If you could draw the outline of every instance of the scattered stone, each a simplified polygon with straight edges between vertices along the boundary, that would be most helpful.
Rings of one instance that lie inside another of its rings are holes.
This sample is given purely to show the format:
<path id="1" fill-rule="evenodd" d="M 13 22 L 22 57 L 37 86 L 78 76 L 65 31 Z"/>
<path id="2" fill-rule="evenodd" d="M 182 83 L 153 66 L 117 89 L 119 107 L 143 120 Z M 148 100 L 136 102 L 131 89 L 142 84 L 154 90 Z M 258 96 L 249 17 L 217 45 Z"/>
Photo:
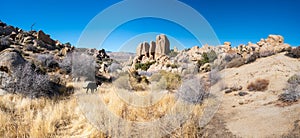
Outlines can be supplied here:
<path id="1" fill-rule="evenodd" d="M 227 94 L 232 92 L 232 90 L 230 89 L 226 89 L 225 92 Z"/>
<path id="2" fill-rule="evenodd" d="M 244 96 L 249 94 L 246 92 L 239 92 L 238 95 L 240 96 Z"/>
<path id="3" fill-rule="evenodd" d="M 205 63 L 204 65 L 200 67 L 200 72 L 204 73 L 207 72 L 211 71 L 211 68 L 210 63 Z"/>

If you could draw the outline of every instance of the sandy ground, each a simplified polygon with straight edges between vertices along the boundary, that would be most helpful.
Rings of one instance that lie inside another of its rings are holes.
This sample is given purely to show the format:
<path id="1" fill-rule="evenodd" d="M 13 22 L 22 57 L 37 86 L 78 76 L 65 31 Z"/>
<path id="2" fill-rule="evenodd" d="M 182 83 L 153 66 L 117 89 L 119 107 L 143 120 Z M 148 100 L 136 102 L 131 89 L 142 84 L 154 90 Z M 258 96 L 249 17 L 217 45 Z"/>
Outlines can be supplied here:
<path id="1" fill-rule="evenodd" d="M 282 93 L 289 77 L 300 71 L 300 60 L 287 57 L 282 53 L 270 57 L 259 59 L 253 63 L 242 66 L 238 68 L 224 69 L 221 73 L 223 77 L 223 82 L 228 86 L 242 86 L 243 88 L 241 91 L 250 93 L 247 96 L 241 96 L 237 95 L 238 91 L 227 94 L 224 94 L 220 108 L 208 126 L 214 126 L 215 119 L 217 119 L 224 124 L 223 129 L 231 133 L 230 137 L 234 136 L 239 137 L 282 137 L 283 135 L 287 135 L 291 137 L 296 137 L 300 135 L 288 135 L 293 133 L 293 131 L 300 131 L 298 125 L 296 124 L 300 118 L 300 102 L 285 106 L 279 106 L 283 104 L 277 101 L 278 95 Z M 258 78 L 271 80 L 267 90 L 263 92 L 248 92 L 247 85 L 251 82 L 256 80 Z"/>

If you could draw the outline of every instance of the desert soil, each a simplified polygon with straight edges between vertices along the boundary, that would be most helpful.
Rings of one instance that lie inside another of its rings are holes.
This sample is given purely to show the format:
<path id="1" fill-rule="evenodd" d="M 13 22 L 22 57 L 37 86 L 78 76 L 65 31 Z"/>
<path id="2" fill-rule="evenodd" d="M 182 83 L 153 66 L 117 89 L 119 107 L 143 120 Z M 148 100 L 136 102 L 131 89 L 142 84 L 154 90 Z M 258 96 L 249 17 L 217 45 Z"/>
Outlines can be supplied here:
<path id="1" fill-rule="evenodd" d="M 218 133 L 226 137 L 300 137 L 300 129 L 299 125 L 300 115 L 300 102 L 289 104 L 284 104 L 278 101 L 278 95 L 284 91 L 288 78 L 296 73 L 299 73 L 300 69 L 299 59 L 293 59 L 286 56 L 282 53 L 269 57 L 259 59 L 255 62 L 236 68 L 226 69 L 221 72 L 223 79 L 223 83 L 228 86 L 242 86 L 243 90 L 234 92 L 228 94 L 224 94 L 222 102 L 219 109 L 213 118 L 207 126 L 212 129 L 206 128 L 207 134 L 203 137 L 219 137 Z M 263 92 L 249 92 L 247 89 L 247 85 L 251 82 L 256 80 L 258 78 L 271 80 L 267 90 Z M 248 95 L 242 96 L 236 95 L 241 91 L 250 93 Z"/>

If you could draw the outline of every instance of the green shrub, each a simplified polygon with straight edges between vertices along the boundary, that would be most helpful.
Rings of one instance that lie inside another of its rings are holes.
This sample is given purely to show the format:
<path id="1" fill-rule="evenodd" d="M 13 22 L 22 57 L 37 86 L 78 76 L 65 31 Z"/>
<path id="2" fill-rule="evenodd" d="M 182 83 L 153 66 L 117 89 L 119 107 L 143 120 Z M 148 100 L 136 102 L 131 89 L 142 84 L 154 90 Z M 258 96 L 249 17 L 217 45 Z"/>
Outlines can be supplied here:
<path id="1" fill-rule="evenodd" d="M 214 50 L 210 50 L 212 51 L 206 53 L 205 51 L 202 55 L 202 59 L 197 61 L 197 64 L 199 67 L 205 64 L 206 63 L 208 63 L 212 62 L 217 59 L 217 55 L 215 51 Z"/>
<path id="2" fill-rule="evenodd" d="M 176 57 L 178 54 L 178 52 L 172 51 L 168 54 L 170 57 Z"/>
<path id="3" fill-rule="evenodd" d="M 177 68 L 179 66 L 175 64 L 167 64 L 166 67 L 169 68 L 169 67 L 173 68 Z"/>
<path id="4" fill-rule="evenodd" d="M 288 83 L 291 84 L 300 84 L 300 74 L 296 74 L 292 76 L 288 79 Z"/>
<path id="5" fill-rule="evenodd" d="M 140 63 L 135 64 L 135 68 L 136 70 L 140 69 L 146 71 L 150 68 L 151 65 L 155 63 L 155 61 L 152 62 Z"/>

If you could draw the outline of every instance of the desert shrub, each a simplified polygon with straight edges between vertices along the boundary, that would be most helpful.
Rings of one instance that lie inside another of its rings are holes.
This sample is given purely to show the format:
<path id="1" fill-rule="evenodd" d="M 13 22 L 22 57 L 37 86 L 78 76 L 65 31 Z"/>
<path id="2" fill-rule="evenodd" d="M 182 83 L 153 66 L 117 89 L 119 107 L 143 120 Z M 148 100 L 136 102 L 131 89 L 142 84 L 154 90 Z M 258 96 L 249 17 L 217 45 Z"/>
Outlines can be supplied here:
<path id="1" fill-rule="evenodd" d="M 248 90 L 251 91 L 263 91 L 267 90 L 269 84 L 269 80 L 263 79 L 256 79 L 256 81 L 250 83 L 247 87 Z"/>
<path id="2" fill-rule="evenodd" d="M 288 79 L 288 83 L 285 89 L 285 92 L 279 95 L 279 100 L 285 102 L 294 102 L 298 101 L 298 100 L 300 97 L 300 75 L 298 74 L 296 74 L 292 76 Z"/>
<path id="3" fill-rule="evenodd" d="M 180 85 L 181 83 L 181 79 L 180 75 L 173 73 L 165 71 L 160 71 L 160 73 L 162 77 L 163 78 L 165 79 L 167 86 L 166 88 L 169 90 L 173 90 L 177 89 Z"/>
<path id="4" fill-rule="evenodd" d="M 176 98 L 177 97 L 187 102 L 194 104 L 201 104 L 203 101 L 206 96 L 207 98 L 208 93 L 206 92 L 205 83 L 204 81 L 198 78 L 194 77 L 194 78 L 183 81 L 183 82 L 182 86 L 181 86 L 176 94 Z"/>
<path id="5" fill-rule="evenodd" d="M 50 76 L 37 73 L 34 68 L 34 65 L 30 63 L 25 63 L 27 64 L 21 65 L 19 66 L 14 69 L 13 75 L 16 81 L 10 85 L 14 90 L 15 93 L 19 93 L 21 94 L 32 98 L 37 97 L 50 97 L 54 96 L 58 94 L 55 89 L 53 82 L 52 84 L 49 77 Z"/>
<path id="6" fill-rule="evenodd" d="M 158 72 L 154 73 L 150 78 L 150 80 L 151 82 L 156 81 L 157 82 L 161 79 L 162 75 Z"/>
<path id="7" fill-rule="evenodd" d="M 122 68 L 123 67 L 119 64 L 114 62 L 108 67 L 108 71 L 111 72 L 116 72 L 117 70 L 121 70 Z"/>
<path id="8" fill-rule="evenodd" d="M 64 73 L 68 73 L 66 74 L 72 73 L 73 77 L 84 77 L 88 79 L 86 80 L 94 81 L 95 77 L 97 64 L 96 63 L 94 57 L 86 54 L 77 52 L 77 53 L 68 54 L 59 64 L 61 71 L 59 72 Z"/>
<path id="9" fill-rule="evenodd" d="M 67 54 L 67 55 L 59 64 L 60 69 L 61 67 L 61 72 L 68 74 L 72 71 L 72 55 L 71 54 Z"/>
<path id="10" fill-rule="evenodd" d="M 155 63 L 155 61 L 152 62 L 140 63 L 135 64 L 135 68 L 136 70 L 140 69 L 146 71 L 150 68 L 151 65 Z"/>
<path id="11" fill-rule="evenodd" d="M 222 79 L 221 78 L 221 77 L 218 70 L 215 69 L 211 71 L 210 70 L 209 75 L 210 85 L 214 85 L 215 84 Z"/>
<path id="12" fill-rule="evenodd" d="M 129 83 L 129 79 L 128 75 L 125 74 L 116 79 L 113 83 L 117 88 L 122 89 L 130 90 L 131 88 Z"/>
<path id="13" fill-rule="evenodd" d="M 291 84 L 299 84 L 300 86 L 300 74 L 296 74 L 292 76 L 288 79 L 288 83 Z"/>
<path id="14" fill-rule="evenodd" d="M 44 67 L 52 69 L 59 67 L 59 65 L 57 61 L 56 61 L 52 55 L 46 54 L 44 55 L 38 55 L 37 58 L 38 62 Z"/>
<path id="15" fill-rule="evenodd" d="M 158 86 L 163 89 L 172 90 L 176 89 L 180 86 L 181 82 L 181 79 L 180 75 L 173 73 L 165 71 L 161 71 L 156 73 L 155 73 L 151 76 L 149 80 L 156 83 L 156 85 L 160 85 Z"/>
<path id="16" fill-rule="evenodd" d="M 179 66 L 175 64 L 167 64 L 166 67 L 169 68 L 169 67 L 173 68 L 177 68 Z"/>
<path id="17" fill-rule="evenodd" d="M 214 50 L 210 50 L 212 51 L 206 53 L 205 51 L 202 55 L 202 59 L 197 61 L 197 64 L 199 67 L 205 64 L 206 63 L 208 63 L 212 62 L 217 59 L 217 55 L 215 51 Z"/>
<path id="18" fill-rule="evenodd" d="M 179 53 L 172 50 L 171 51 L 168 55 L 171 57 L 176 57 L 178 54 Z"/>

